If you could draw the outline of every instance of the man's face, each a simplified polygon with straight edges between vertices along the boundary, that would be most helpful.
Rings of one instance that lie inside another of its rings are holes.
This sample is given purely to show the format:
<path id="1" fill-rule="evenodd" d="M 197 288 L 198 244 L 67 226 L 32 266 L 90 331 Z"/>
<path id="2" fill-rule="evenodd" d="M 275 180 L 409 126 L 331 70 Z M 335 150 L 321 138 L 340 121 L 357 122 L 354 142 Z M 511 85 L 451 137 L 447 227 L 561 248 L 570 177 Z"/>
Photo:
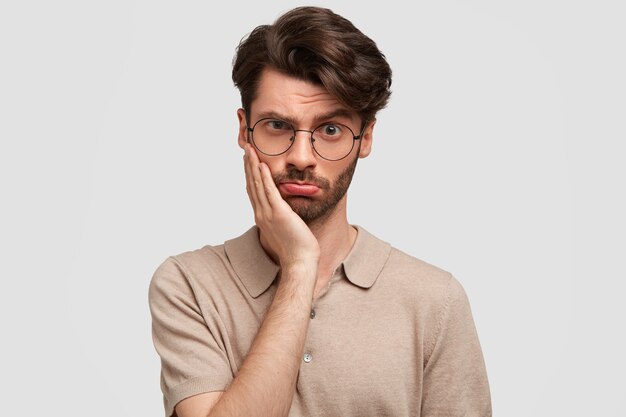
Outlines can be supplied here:
<path id="1" fill-rule="evenodd" d="M 286 153 L 275 156 L 268 156 L 256 150 L 260 160 L 268 165 L 280 194 L 296 213 L 308 224 L 326 217 L 336 209 L 346 210 L 346 192 L 349 186 L 359 157 L 365 157 L 370 154 L 373 125 L 373 121 L 367 125 L 360 140 L 358 140 L 348 156 L 338 161 L 328 161 L 316 154 L 310 143 L 310 132 L 297 132 L 295 141 Z M 324 123 L 331 122 L 340 123 L 349 127 L 358 135 L 361 128 L 361 120 L 354 112 L 350 111 L 321 86 L 309 83 L 283 74 L 274 70 L 266 69 L 261 76 L 257 92 L 257 97 L 252 103 L 249 116 L 250 128 L 260 119 L 268 117 L 289 121 L 296 129 L 312 130 Z M 238 109 L 238 116 L 240 125 L 238 141 L 242 148 L 248 139 L 246 115 L 243 109 Z"/>

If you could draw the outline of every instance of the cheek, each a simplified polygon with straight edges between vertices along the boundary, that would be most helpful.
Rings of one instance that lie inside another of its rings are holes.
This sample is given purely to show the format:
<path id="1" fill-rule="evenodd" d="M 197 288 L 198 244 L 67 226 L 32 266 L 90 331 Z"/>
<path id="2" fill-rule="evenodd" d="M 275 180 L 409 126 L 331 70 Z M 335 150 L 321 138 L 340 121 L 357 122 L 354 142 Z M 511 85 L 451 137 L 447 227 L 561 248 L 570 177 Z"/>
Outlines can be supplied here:
<path id="1" fill-rule="evenodd" d="M 332 167 L 332 168 L 325 171 L 324 176 L 325 177 L 332 182 L 335 182 L 342 171 L 343 166 L 339 167 Z"/>
<path id="2" fill-rule="evenodd" d="M 332 179 L 336 179 L 344 172 L 349 168 L 351 164 L 351 160 L 347 158 L 340 161 L 330 163 L 327 167 L 326 172 L 328 173 L 328 177 Z"/>
<path id="3" fill-rule="evenodd" d="M 265 163 L 269 168 L 272 175 L 274 176 L 284 170 L 284 163 L 281 162 L 281 158 L 271 157 L 270 157 L 263 155 L 259 155 L 259 157 L 260 161 Z"/>

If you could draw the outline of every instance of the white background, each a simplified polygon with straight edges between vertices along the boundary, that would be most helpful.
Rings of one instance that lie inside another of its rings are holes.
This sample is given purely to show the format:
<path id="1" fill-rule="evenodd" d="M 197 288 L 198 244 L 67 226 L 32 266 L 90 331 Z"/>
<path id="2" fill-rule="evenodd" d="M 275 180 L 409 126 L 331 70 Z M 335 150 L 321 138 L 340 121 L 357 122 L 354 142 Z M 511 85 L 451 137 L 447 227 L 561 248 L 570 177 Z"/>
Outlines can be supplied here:
<path id="1" fill-rule="evenodd" d="M 487 363 L 495 416 L 626 416 L 624 301 L 626 212 L 624 150 L 626 101 L 625 8 L 620 1 L 447 1 L 408 3 L 390 0 L 368 3 L 353 1 L 320 3 L 349 18 L 379 45 L 394 70 L 392 101 L 379 115 L 372 156 L 359 164 L 350 194 L 349 218 L 400 249 L 454 273 L 469 295 Z M 236 110 L 240 100 L 230 78 L 231 62 L 237 42 L 256 25 L 269 23 L 296 2 L 177 2 L 121 1 L 3 2 L 0 8 L 0 176 L 2 197 L 0 227 L 2 269 L 0 295 L 2 416 L 162 416 L 158 358 L 151 342 L 147 289 L 153 271 L 167 256 L 229 239 L 245 231 L 254 221 L 245 192 L 240 150 L 236 145 Z"/>

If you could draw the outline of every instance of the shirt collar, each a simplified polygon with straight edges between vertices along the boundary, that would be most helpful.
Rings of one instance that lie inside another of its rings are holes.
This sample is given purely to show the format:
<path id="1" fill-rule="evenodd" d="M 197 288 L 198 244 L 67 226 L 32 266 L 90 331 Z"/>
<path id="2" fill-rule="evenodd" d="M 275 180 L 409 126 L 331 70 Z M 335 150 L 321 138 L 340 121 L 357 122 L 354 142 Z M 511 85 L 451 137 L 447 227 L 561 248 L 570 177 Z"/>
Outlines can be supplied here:
<path id="1" fill-rule="evenodd" d="M 235 272 L 241 280 L 249 294 L 255 299 L 269 288 L 278 275 L 279 267 L 267 254 L 260 243 L 257 226 L 253 226 L 242 235 L 236 238 L 226 241 L 224 245 L 227 256 Z M 380 274 L 389 257 L 391 250 L 390 244 L 375 237 L 360 226 L 355 225 L 357 236 L 353 247 L 342 263 L 346 276 L 351 283 L 365 289 L 369 288 L 373 285 Z"/>
<path id="2" fill-rule="evenodd" d="M 343 262 L 344 269 L 346 276 L 350 282 L 362 288 L 367 289 L 373 286 L 383 269 L 391 253 L 391 245 L 379 239 L 360 226 L 354 225 L 358 233 L 354 244 L 351 250 L 346 257 Z"/>
<path id="3" fill-rule="evenodd" d="M 267 254 L 259 242 L 258 226 L 253 226 L 242 235 L 236 238 L 226 241 L 224 245 L 227 257 L 228 257 L 235 272 L 241 280 L 246 289 L 253 298 L 257 297 L 267 290 L 278 274 L 279 268 Z"/>

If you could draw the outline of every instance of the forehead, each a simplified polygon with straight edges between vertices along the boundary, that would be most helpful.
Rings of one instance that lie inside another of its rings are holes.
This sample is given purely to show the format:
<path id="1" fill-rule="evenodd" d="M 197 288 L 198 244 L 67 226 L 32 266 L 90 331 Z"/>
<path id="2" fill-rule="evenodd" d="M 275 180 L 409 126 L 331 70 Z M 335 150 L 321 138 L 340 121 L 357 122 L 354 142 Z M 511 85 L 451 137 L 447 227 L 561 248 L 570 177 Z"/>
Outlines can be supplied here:
<path id="1" fill-rule="evenodd" d="M 333 113 L 343 110 L 345 117 L 351 120 L 356 120 L 356 113 L 350 110 L 327 91 L 323 86 L 304 81 L 271 69 L 265 69 L 260 77 L 255 99 L 251 104 L 251 116 L 254 120 L 258 115 L 271 113 L 283 115 L 293 120 L 303 123 L 312 122 L 320 115 Z"/>

